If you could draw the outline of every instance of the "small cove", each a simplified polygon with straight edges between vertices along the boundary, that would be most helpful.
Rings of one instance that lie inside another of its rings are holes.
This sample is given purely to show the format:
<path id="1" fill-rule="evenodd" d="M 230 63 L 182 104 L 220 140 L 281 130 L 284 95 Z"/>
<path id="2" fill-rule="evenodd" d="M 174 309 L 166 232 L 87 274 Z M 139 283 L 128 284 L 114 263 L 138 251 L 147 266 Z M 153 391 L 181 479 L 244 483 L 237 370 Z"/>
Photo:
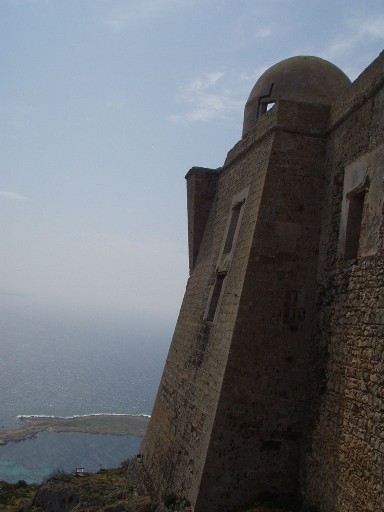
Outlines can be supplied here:
<path id="1" fill-rule="evenodd" d="M 105 434 L 88 434 L 76 432 L 41 432 L 34 438 L 8 444 L 0 447 L 0 480 L 15 482 L 19 480 L 24 480 L 28 483 L 39 483 L 56 471 L 73 472 L 76 467 L 84 467 L 84 471 L 93 472 L 118 466 L 123 461 L 133 456 L 138 452 L 142 438 L 138 436 L 120 436 Z"/>

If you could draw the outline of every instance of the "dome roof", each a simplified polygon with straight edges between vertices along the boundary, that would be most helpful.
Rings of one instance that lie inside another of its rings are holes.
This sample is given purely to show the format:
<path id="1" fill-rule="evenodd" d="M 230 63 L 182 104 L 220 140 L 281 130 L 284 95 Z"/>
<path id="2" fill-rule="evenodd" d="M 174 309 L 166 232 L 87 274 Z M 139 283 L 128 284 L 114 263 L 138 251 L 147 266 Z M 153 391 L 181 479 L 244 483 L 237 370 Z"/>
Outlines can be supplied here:
<path id="1" fill-rule="evenodd" d="M 257 118 L 267 110 L 267 105 L 280 99 L 325 104 L 331 104 L 351 83 L 349 79 L 338 67 L 323 59 L 312 56 L 298 56 L 286 59 L 276 64 L 263 73 L 253 88 L 246 104 L 244 112 L 243 136 L 251 130 Z"/>

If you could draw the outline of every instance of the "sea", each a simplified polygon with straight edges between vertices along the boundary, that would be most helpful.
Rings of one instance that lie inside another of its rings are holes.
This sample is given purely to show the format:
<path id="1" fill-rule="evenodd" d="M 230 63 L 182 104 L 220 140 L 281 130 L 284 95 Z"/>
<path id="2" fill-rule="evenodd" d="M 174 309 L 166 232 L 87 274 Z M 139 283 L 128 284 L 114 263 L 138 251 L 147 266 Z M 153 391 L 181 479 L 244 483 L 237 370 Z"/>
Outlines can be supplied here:
<path id="1" fill-rule="evenodd" d="M 0 306 L 0 430 L 16 429 L 24 426 L 19 416 L 51 416 L 68 417 L 95 414 L 117 414 L 150 415 L 163 369 L 173 327 L 170 323 L 143 317 L 116 316 L 100 312 L 72 310 L 64 311 L 57 307 L 37 305 L 29 299 L 17 297 L 1 297 Z M 0 480 L 11 482 L 24 480 L 28 483 L 39 483 L 56 472 L 70 472 L 79 467 L 91 472 L 114 467 L 137 453 L 142 439 L 137 436 L 118 436 L 65 432 L 67 433 L 41 432 L 34 438 L 0 446 Z"/>

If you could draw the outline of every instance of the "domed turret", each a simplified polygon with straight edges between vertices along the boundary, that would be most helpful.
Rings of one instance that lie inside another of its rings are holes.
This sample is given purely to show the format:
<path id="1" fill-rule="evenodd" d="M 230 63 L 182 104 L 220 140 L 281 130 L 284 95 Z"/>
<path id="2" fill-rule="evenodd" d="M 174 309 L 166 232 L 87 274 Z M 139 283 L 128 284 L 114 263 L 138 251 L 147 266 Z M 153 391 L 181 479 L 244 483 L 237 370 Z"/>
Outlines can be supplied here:
<path id="1" fill-rule="evenodd" d="M 243 136 L 253 128 L 257 118 L 267 111 L 268 106 L 281 99 L 322 104 L 331 104 L 351 83 L 349 79 L 338 67 L 323 59 L 311 56 L 297 56 L 281 61 L 264 72 L 253 88 L 246 104 L 244 112 Z"/>

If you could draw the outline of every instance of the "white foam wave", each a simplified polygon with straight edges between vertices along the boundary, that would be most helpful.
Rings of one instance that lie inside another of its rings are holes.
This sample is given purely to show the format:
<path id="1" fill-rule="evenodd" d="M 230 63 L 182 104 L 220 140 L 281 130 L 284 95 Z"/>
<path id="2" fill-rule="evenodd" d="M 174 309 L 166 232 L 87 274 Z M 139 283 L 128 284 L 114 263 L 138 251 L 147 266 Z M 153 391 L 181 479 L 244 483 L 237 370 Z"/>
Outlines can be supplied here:
<path id="1" fill-rule="evenodd" d="M 147 414 L 142 413 L 142 414 L 118 413 L 90 413 L 88 414 L 76 415 L 66 416 L 62 416 L 42 414 L 24 415 L 17 415 L 17 418 L 23 420 L 23 419 L 38 418 L 50 418 L 67 419 L 82 418 L 86 417 L 103 416 L 122 416 L 141 417 L 145 417 L 149 418 L 152 416 Z"/>

